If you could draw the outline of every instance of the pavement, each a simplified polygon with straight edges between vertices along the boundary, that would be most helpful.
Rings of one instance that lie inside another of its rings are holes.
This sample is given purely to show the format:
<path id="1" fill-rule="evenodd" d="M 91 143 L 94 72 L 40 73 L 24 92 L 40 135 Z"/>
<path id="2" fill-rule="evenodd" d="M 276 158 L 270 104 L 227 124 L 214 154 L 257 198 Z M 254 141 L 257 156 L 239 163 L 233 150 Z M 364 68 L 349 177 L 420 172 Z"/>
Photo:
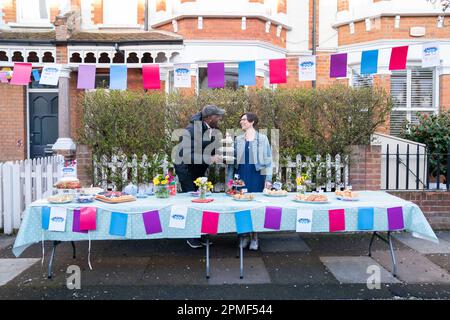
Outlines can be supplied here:
<path id="1" fill-rule="evenodd" d="M 367 255 L 370 235 L 361 233 L 333 234 L 260 233 L 260 249 L 256 251 L 244 251 L 244 279 L 239 278 L 238 242 L 236 235 L 219 235 L 211 238 L 213 242 L 210 252 L 211 260 L 211 278 L 205 279 L 205 250 L 189 248 L 184 239 L 104 241 L 93 241 L 91 245 L 91 262 L 93 270 L 88 267 L 88 245 L 86 241 L 76 243 L 77 256 L 74 260 L 70 243 L 63 243 L 57 246 L 53 279 L 47 279 L 47 268 L 51 251 L 51 242 L 45 242 L 45 259 L 42 265 L 42 244 L 36 244 L 27 249 L 18 259 L 11 253 L 14 237 L 0 236 L 0 299 L 108 299 L 153 299 L 170 300 L 201 299 L 236 300 L 357 299 L 408 299 L 450 299 L 450 231 L 436 232 L 441 242 L 436 245 L 428 241 L 414 238 L 409 233 L 396 233 L 393 241 L 398 265 L 398 276 L 393 278 L 390 253 L 386 244 L 378 239 L 374 241 L 372 256 Z M 80 289 L 68 289 L 66 280 L 74 274 L 66 272 L 70 266 L 78 266 L 80 270 Z"/>

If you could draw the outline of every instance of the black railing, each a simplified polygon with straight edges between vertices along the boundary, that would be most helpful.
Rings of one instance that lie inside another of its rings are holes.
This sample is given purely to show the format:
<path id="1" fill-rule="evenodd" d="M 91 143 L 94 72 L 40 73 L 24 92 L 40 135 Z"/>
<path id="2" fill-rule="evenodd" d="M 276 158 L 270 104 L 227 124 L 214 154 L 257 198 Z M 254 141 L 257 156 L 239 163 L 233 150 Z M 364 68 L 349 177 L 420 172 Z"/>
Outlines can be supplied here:
<path id="1" fill-rule="evenodd" d="M 390 150 L 390 145 L 387 145 L 386 152 L 381 155 L 385 161 L 385 168 L 382 168 L 385 178 L 385 182 L 381 189 L 388 190 L 443 190 L 450 191 L 450 143 L 447 149 L 447 153 L 430 153 L 427 148 L 421 150 L 418 144 L 416 150 L 410 150 L 410 144 L 407 145 L 406 153 L 400 153 L 400 147 L 397 143 L 394 153 Z M 390 162 L 395 158 L 395 165 Z M 395 170 L 395 177 L 393 174 L 393 170 Z M 412 179 L 415 183 L 410 183 Z M 395 183 L 391 180 L 394 179 Z"/>

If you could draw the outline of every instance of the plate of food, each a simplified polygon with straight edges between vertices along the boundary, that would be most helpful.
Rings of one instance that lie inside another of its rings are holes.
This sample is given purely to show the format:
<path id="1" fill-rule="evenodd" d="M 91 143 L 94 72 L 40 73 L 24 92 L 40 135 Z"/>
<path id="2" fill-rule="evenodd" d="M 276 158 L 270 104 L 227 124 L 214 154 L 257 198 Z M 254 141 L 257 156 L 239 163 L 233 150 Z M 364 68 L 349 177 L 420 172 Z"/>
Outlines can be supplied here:
<path id="1" fill-rule="evenodd" d="M 246 193 L 248 194 L 239 194 L 233 195 L 233 200 L 238 201 L 251 201 L 255 200 L 255 199 L 253 194 Z"/>
<path id="2" fill-rule="evenodd" d="M 137 199 L 131 195 L 128 194 L 123 192 L 113 191 L 109 191 L 107 192 L 103 192 L 95 196 L 95 199 L 106 203 L 120 203 L 134 201 Z"/>
<path id="3" fill-rule="evenodd" d="M 81 189 L 81 193 L 84 195 L 96 195 L 102 192 L 104 192 L 104 189 L 97 187 L 91 187 L 87 188 L 83 188 Z"/>
<path id="4" fill-rule="evenodd" d="M 54 187 L 58 189 L 79 189 L 81 188 L 81 184 L 79 180 L 77 178 L 73 177 L 64 177 L 55 184 Z"/>
<path id="5" fill-rule="evenodd" d="M 74 198 L 72 195 L 66 194 L 62 194 L 60 195 L 56 195 L 48 197 L 47 199 L 49 203 L 57 204 L 61 204 L 68 203 L 72 202 Z"/>
<path id="6" fill-rule="evenodd" d="M 288 194 L 289 193 L 285 190 L 271 190 L 266 188 L 266 189 L 263 190 L 263 194 L 266 196 L 271 197 L 286 197 Z"/>
<path id="7" fill-rule="evenodd" d="M 348 189 L 347 189 L 343 191 L 336 191 L 335 193 L 336 197 L 338 200 L 349 201 L 359 201 L 359 197 L 358 193 L 352 191 Z"/>
<path id="8" fill-rule="evenodd" d="M 329 203 L 327 196 L 320 194 L 312 194 L 310 195 L 298 194 L 294 197 L 293 201 L 302 203 L 313 204 L 324 204 Z"/>

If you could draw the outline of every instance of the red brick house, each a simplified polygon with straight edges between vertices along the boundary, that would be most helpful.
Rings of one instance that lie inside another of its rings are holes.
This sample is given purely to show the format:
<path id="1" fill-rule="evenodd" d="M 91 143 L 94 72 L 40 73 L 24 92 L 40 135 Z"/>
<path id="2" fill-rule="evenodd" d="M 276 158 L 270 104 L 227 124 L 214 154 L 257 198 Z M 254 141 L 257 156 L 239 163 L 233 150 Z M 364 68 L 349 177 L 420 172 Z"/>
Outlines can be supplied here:
<path id="1" fill-rule="evenodd" d="M 257 60 L 257 87 L 268 86 L 268 59 L 288 58 L 288 82 L 281 87 L 311 87 L 313 83 L 298 81 L 298 57 L 317 53 L 317 86 L 325 86 L 337 81 L 351 85 L 375 85 L 384 87 L 395 99 L 396 104 L 388 126 L 382 129 L 387 133 L 398 134 L 399 124 L 405 119 L 415 121 L 415 111 L 436 113 L 450 107 L 450 91 L 444 89 L 450 85 L 450 21 L 438 3 L 433 5 L 425 0 L 410 0 L 406 8 L 403 0 L 222 0 L 135 0 L 127 1 L 99 0 L 68 0 L 52 1 L 2 0 L 0 4 L 0 69 L 13 67 L 14 62 L 33 62 L 33 69 L 40 69 L 47 64 L 63 64 L 63 70 L 58 87 L 43 87 L 34 81 L 27 87 L 0 83 L 0 161 L 22 159 L 45 155 L 57 150 L 75 150 L 73 141 L 78 123 L 76 111 L 78 91 L 76 87 L 78 65 L 84 63 L 97 64 L 97 85 L 108 84 L 110 63 L 126 64 L 128 69 L 128 86 L 130 90 L 142 88 L 142 63 L 160 63 L 162 90 L 169 92 L 173 90 L 173 64 L 180 62 L 191 63 L 193 91 L 206 87 L 206 64 L 211 61 L 225 61 L 227 85 L 233 86 L 237 82 L 237 61 Z M 441 51 L 441 67 L 421 69 L 421 44 L 428 41 L 438 41 Z M 359 74 L 361 51 L 380 48 L 379 72 L 374 76 L 364 77 Z M 391 47 L 409 44 L 407 70 L 392 72 L 388 70 L 388 53 Z M 329 77 L 330 53 L 349 52 L 347 77 L 336 80 Z"/>

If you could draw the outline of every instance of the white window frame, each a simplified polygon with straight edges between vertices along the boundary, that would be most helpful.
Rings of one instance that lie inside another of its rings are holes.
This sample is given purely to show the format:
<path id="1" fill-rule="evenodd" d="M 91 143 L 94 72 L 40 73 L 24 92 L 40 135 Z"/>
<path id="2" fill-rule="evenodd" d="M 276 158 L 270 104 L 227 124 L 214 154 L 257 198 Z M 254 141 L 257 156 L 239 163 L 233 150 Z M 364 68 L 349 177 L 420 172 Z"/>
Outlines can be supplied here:
<path id="1" fill-rule="evenodd" d="M 433 80 L 434 78 L 433 85 L 433 106 L 429 108 L 412 108 L 411 104 L 412 102 L 412 69 L 414 68 L 421 67 L 418 65 L 412 65 L 407 67 L 407 81 L 406 92 L 407 96 L 406 103 L 406 107 L 400 108 L 399 107 L 393 108 L 393 111 L 403 111 L 407 112 L 407 117 L 408 121 L 411 121 L 411 117 L 412 113 L 420 111 L 427 112 L 434 112 L 436 115 L 439 111 L 439 76 L 437 70 L 437 68 L 433 68 Z"/>
<path id="2" fill-rule="evenodd" d="M 140 26 L 138 23 L 138 9 L 139 1 L 137 0 L 121 1 L 120 3 L 125 5 L 128 7 L 135 6 L 135 15 L 133 18 L 128 17 L 124 20 L 131 21 L 130 23 L 123 23 L 114 20 L 110 14 L 111 10 L 116 10 L 118 1 L 114 0 L 104 0 L 103 5 L 103 21 L 105 22 L 97 27 L 102 28 L 139 28 Z M 131 9 L 133 12 L 134 8 Z"/>
<path id="3" fill-rule="evenodd" d="M 22 13 L 24 9 L 29 9 L 28 5 L 28 1 L 24 0 L 16 0 L 16 18 L 17 23 L 13 23 L 10 25 L 15 26 L 51 26 L 50 17 L 50 1 L 46 0 L 47 14 L 47 19 L 44 19 L 40 18 L 32 21 L 26 20 L 24 20 Z M 30 0 L 32 1 L 39 1 L 37 0 Z"/>

